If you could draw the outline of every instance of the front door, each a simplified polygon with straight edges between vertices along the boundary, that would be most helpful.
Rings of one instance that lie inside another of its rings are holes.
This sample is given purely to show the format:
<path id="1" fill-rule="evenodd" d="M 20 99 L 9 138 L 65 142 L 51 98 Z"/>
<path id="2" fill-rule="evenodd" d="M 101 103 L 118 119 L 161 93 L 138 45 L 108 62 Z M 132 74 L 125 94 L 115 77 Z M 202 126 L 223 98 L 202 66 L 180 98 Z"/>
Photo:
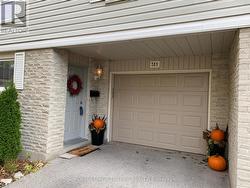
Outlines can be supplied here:
<path id="1" fill-rule="evenodd" d="M 73 75 L 77 75 L 81 80 L 83 84 L 83 88 L 79 94 L 75 96 L 71 96 L 69 92 L 67 91 L 66 107 L 65 122 L 64 141 L 67 141 L 76 139 L 80 138 L 84 136 L 84 121 L 85 113 L 84 109 L 85 105 L 84 86 L 84 81 L 85 75 L 84 77 L 85 70 L 81 67 L 73 66 L 69 66 L 69 76 Z M 83 112 L 84 113 L 80 113 L 80 109 L 82 106 Z"/>

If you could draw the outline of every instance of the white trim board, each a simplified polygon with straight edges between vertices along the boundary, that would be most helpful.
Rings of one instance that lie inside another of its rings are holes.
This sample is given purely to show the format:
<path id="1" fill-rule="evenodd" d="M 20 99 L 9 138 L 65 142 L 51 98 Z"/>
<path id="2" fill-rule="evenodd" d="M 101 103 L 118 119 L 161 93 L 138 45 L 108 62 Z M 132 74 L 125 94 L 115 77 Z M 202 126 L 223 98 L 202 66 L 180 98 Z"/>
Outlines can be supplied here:
<path id="1" fill-rule="evenodd" d="M 2 58 L 1 57 L 0 62 L 9 61 L 14 61 L 14 58 Z"/>
<path id="2" fill-rule="evenodd" d="M 211 127 L 210 122 L 211 96 L 212 73 L 212 69 L 191 69 L 189 70 L 171 70 L 151 71 L 124 71 L 110 72 L 109 86 L 109 90 L 108 113 L 108 119 L 107 136 L 107 140 L 108 142 L 112 141 L 112 124 L 113 120 L 112 116 L 113 110 L 113 98 L 114 80 L 114 75 L 122 75 L 141 74 L 166 74 L 189 73 L 208 73 L 209 75 L 209 80 L 208 103 L 208 109 L 207 124 L 207 128 L 209 131 Z"/>
<path id="3" fill-rule="evenodd" d="M 206 32 L 235 29 L 242 28 L 250 27 L 250 15 L 242 15 L 240 16 L 229 17 L 223 18 L 194 22 L 168 25 L 155 27 L 146 28 L 131 30 L 115 32 L 96 34 L 74 37 L 47 40 L 41 41 L 37 41 L 20 43 L 4 45 L 0 45 L 0 52 L 14 51 L 21 50 L 25 50 L 41 48 L 66 47 L 78 45 L 85 45 L 101 43 L 110 42 L 115 42 L 128 40 L 143 39 L 148 38 L 170 36 L 184 34 L 188 34 Z"/>

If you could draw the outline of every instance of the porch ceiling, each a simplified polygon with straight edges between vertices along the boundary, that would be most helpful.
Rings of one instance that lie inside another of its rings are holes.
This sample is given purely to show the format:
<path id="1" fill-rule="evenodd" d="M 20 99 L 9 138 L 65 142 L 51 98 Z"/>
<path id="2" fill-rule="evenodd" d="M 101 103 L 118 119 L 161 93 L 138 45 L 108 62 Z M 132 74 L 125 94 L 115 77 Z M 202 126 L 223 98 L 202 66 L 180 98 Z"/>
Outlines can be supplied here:
<path id="1" fill-rule="evenodd" d="M 174 56 L 204 55 L 208 55 L 221 53 L 225 53 L 229 52 L 235 33 L 234 29 L 229 31 L 224 31 L 209 33 L 204 33 L 189 35 L 185 35 L 169 37 L 153 38 L 141 40 L 125 41 L 118 42 L 112 43 L 106 43 L 98 44 L 83 46 L 78 46 L 70 47 L 69 50 L 76 53 L 80 54 L 84 56 L 91 57 L 97 59 L 115 60 L 122 59 L 152 58 Z"/>

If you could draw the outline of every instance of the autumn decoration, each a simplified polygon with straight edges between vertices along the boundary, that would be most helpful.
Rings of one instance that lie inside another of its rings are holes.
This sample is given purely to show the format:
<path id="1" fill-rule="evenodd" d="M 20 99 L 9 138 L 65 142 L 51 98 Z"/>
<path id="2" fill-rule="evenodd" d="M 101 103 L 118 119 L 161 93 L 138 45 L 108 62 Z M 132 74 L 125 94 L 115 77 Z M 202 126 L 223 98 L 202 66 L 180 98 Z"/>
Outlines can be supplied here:
<path id="1" fill-rule="evenodd" d="M 217 171 L 221 171 L 225 170 L 227 165 L 226 166 L 225 151 L 227 141 L 227 137 L 228 127 L 226 131 L 221 130 L 218 125 L 217 123 L 216 126 L 212 131 L 206 130 L 208 131 L 203 132 L 203 137 L 207 142 L 208 147 L 207 151 L 208 161 L 208 166 L 212 169 Z"/>
<path id="2" fill-rule="evenodd" d="M 100 118 L 98 118 L 94 120 L 93 125 L 96 129 L 101 129 L 105 126 L 105 122 L 104 119 Z"/>
<path id="3" fill-rule="evenodd" d="M 102 116 L 102 117 L 95 114 L 92 116 L 92 121 L 89 126 L 90 130 L 94 130 L 98 133 L 102 130 L 106 128 L 106 118 L 107 120 L 106 116 Z"/>
<path id="4" fill-rule="evenodd" d="M 79 76 L 75 75 L 71 75 L 73 76 L 70 76 L 67 82 L 67 87 L 69 92 L 71 96 L 75 96 L 79 94 L 81 92 L 82 88 L 82 81 Z"/>
<path id="5" fill-rule="evenodd" d="M 225 158 L 219 155 L 212 155 L 214 156 L 209 156 L 208 159 L 208 166 L 212 169 L 218 171 L 224 171 L 226 168 L 226 160 L 224 159 Z"/>
<path id="6" fill-rule="evenodd" d="M 225 135 L 224 131 L 220 129 L 218 125 L 216 125 L 216 128 L 211 131 L 210 136 L 212 140 L 219 142 L 223 141 L 225 137 Z"/>
<path id="7" fill-rule="evenodd" d="M 92 116 L 92 120 L 90 124 L 89 123 L 89 128 L 91 133 L 92 143 L 92 145 L 98 145 L 98 146 L 103 144 L 105 130 L 106 128 L 106 123 L 107 117 L 105 116 L 99 116 L 95 114 L 95 115 Z"/>

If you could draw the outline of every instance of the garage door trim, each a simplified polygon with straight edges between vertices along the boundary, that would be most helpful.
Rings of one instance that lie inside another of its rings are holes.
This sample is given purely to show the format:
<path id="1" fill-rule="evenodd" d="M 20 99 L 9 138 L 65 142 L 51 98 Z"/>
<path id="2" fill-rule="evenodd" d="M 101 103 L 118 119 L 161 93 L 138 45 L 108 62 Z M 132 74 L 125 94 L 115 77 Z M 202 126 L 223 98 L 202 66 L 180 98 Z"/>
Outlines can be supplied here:
<path id="1" fill-rule="evenodd" d="M 108 110 L 108 118 L 107 136 L 107 140 L 108 142 L 112 141 L 112 132 L 113 112 L 113 102 L 114 98 L 113 97 L 114 87 L 114 83 L 115 75 L 146 75 L 153 74 L 151 75 L 164 74 L 176 74 L 180 73 L 185 74 L 191 73 L 189 74 L 196 73 L 208 73 L 209 78 L 208 83 L 208 108 L 207 112 L 208 112 L 207 116 L 207 120 L 208 130 L 210 130 L 210 111 L 211 91 L 211 86 L 212 70 L 210 69 L 191 69 L 187 70 L 169 70 L 149 71 L 126 71 L 110 72 L 109 87 L 109 91 Z"/>

